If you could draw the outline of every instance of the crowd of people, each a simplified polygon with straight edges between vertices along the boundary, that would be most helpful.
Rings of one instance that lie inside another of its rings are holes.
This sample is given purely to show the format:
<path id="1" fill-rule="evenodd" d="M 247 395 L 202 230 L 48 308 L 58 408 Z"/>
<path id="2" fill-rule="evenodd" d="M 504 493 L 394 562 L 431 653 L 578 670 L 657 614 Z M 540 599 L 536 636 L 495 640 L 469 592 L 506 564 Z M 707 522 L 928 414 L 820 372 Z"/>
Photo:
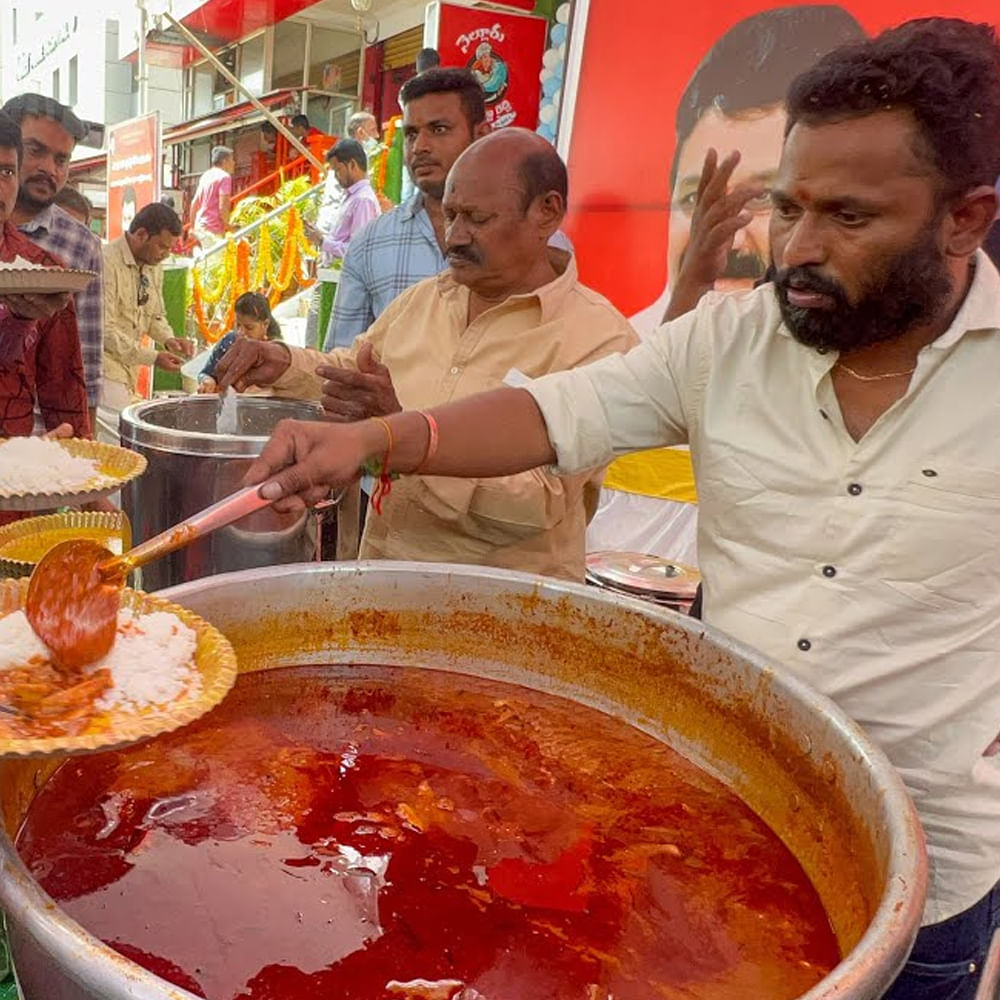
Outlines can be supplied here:
<path id="1" fill-rule="evenodd" d="M 490 130 L 480 85 L 469 70 L 429 66 L 405 84 L 400 95 L 405 163 L 414 192 L 398 207 L 382 212 L 367 175 L 379 144 L 377 121 L 361 113 L 327 155 L 331 168 L 315 239 L 342 272 L 330 324 L 301 349 L 284 343 L 264 297 L 251 292 L 236 302 L 236 325 L 201 371 L 199 392 L 258 390 L 321 402 L 328 420 L 282 423 L 247 477 L 281 510 L 317 503 L 367 474 L 372 500 L 360 551 L 364 557 L 471 563 L 584 580 L 585 536 L 607 465 L 618 455 L 661 446 L 689 445 L 699 492 L 699 546 L 705 620 L 760 650 L 836 700 L 886 751 L 913 795 L 929 842 L 931 881 L 923 929 L 889 1000 L 972 1000 L 1000 908 L 1000 674 L 1000 580 L 994 553 L 1000 534 L 1000 462 L 991 437 L 999 404 L 993 360 L 1000 366 L 1000 274 L 982 247 L 996 237 L 1000 184 L 1000 44 L 992 27 L 932 17 L 910 22 L 871 39 L 840 21 L 841 44 L 803 64 L 781 106 L 781 163 L 766 175 L 695 141 L 706 119 L 727 109 L 692 104 L 674 167 L 674 189 L 689 208 L 661 324 L 642 339 L 613 304 L 580 283 L 573 247 L 562 232 L 570 186 L 566 167 L 550 143 L 523 129 Z M 99 403 L 102 423 L 135 394 L 138 366 L 176 369 L 191 350 L 166 325 L 158 269 L 180 232 L 180 220 L 166 205 L 146 205 L 104 252 L 57 201 L 81 124 L 63 106 L 16 97 L 0 116 L 0 260 L 64 261 L 104 275 L 78 295 L 0 297 L 0 432 L 19 435 L 66 422 L 88 435 Z M 195 230 L 210 243 L 230 227 L 232 151 L 219 146 L 194 199 Z M 750 278 L 756 287 L 738 291 L 726 282 Z M 158 345 L 139 348 L 139 331 Z"/>

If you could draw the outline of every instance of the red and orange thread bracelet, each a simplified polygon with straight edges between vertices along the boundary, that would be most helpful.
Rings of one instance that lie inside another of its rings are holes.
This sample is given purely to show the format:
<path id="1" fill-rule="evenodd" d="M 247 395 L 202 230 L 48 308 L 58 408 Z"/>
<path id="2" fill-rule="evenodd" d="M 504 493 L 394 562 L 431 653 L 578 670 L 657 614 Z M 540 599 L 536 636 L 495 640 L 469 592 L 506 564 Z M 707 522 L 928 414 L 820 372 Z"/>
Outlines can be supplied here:
<path id="1" fill-rule="evenodd" d="M 374 416 L 373 420 L 381 424 L 387 435 L 387 446 L 384 457 L 381 462 L 370 460 L 364 464 L 364 471 L 378 480 L 372 495 L 372 505 L 377 515 L 382 515 L 382 502 L 391 492 L 393 478 L 397 478 L 397 474 L 390 472 L 390 458 L 394 445 L 394 438 L 391 426 L 386 419 Z"/>
<path id="2" fill-rule="evenodd" d="M 423 457 L 416 470 L 418 474 L 425 468 L 427 464 L 433 457 L 438 449 L 439 439 L 439 431 L 437 422 L 434 416 L 428 412 L 424 411 L 418 411 L 425 421 L 426 421 L 429 435 L 427 448 Z"/>

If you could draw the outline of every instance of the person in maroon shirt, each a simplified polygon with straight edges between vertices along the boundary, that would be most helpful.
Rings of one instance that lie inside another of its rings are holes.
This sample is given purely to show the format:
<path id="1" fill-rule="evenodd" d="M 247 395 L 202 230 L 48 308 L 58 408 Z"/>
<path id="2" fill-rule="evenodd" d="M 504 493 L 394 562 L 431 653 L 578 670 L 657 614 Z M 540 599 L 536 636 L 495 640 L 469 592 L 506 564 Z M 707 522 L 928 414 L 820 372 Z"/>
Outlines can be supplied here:
<path id="1" fill-rule="evenodd" d="M 69 423 L 75 436 L 89 437 L 91 433 L 80 345 L 73 302 L 68 294 L 0 295 L 0 437 L 30 435 L 34 429 L 34 412 L 36 403 L 48 431 Z M 34 244 L 8 221 L 17 196 L 21 140 L 18 125 L 0 111 L 0 262 L 10 262 L 19 257 L 44 266 L 61 266 L 61 262 Z"/>

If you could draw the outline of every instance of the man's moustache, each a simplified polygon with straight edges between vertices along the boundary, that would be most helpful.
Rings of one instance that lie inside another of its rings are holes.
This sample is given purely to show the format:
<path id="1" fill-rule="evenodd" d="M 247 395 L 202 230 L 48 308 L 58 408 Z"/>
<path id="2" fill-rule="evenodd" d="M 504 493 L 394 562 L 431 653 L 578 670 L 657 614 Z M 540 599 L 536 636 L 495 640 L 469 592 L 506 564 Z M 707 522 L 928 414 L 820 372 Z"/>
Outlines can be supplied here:
<path id="1" fill-rule="evenodd" d="M 55 189 L 56 185 L 53 179 L 47 175 L 43 174 L 37 174 L 32 176 L 27 179 L 27 183 L 36 182 L 43 182 L 53 189 Z"/>
<path id="2" fill-rule="evenodd" d="M 726 264 L 721 276 L 725 279 L 756 279 L 761 277 L 766 269 L 766 264 L 762 257 L 757 254 L 735 251 L 731 251 L 728 256 Z"/>
<path id="3" fill-rule="evenodd" d="M 790 268 L 778 272 L 774 278 L 775 284 L 782 289 L 809 292 L 843 298 L 844 294 L 842 287 L 836 283 L 817 274 L 806 268 Z"/>
<path id="4" fill-rule="evenodd" d="M 461 247 L 449 247 L 447 250 L 447 256 L 461 259 L 474 263 L 480 263 L 482 258 L 474 251 L 470 249 Z"/>

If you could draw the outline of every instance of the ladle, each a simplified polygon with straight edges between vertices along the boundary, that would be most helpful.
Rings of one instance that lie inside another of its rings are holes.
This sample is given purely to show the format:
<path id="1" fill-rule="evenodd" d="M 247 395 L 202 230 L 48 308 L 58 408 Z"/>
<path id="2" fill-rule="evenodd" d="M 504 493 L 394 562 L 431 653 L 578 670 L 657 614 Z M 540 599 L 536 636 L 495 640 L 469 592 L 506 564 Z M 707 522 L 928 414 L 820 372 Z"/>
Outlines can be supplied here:
<path id="1" fill-rule="evenodd" d="M 106 655 L 114 642 L 121 591 L 130 572 L 269 505 L 259 494 L 259 487 L 250 485 L 118 556 L 92 540 L 70 540 L 54 546 L 36 565 L 29 581 L 25 613 L 34 631 L 52 653 L 54 666 L 65 671 L 76 671 Z"/>

